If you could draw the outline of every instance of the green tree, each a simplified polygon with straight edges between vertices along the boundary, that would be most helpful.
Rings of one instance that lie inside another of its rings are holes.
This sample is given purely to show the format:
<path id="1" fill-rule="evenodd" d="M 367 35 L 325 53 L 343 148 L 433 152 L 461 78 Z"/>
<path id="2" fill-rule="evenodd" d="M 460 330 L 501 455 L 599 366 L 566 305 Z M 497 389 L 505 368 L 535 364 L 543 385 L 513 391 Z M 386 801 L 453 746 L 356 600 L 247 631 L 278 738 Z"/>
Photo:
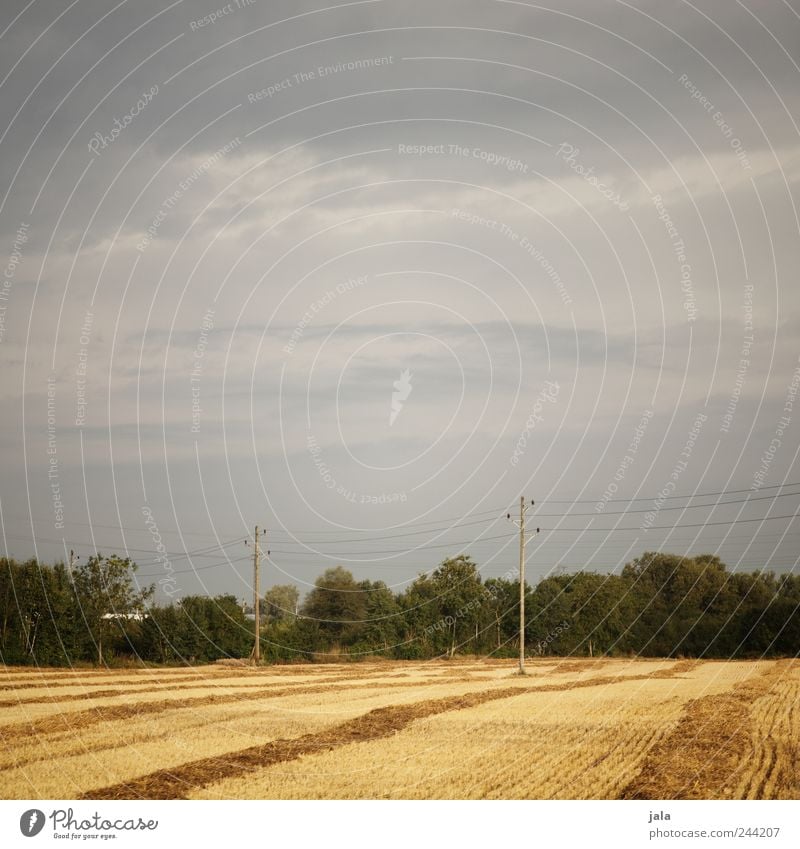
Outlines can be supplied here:
<path id="1" fill-rule="evenodd" d="M 402 615 L 400 643 L 395 654 L 402 659 L 415 659 L 429 657 L 444 651 L 444 636 L 440 626 L 441 617 L 435 588 L 429 576 L 421 573 L 399 598 L 398 602 Z"/>
<path id="2" fill-rule="evenodd" d="M 142 659 L 164 664 L 171 663 L 181 659 L 180 649 L 176 644 L 180 630 L 180 608 L 173 603 L 166 606 L 150 607 L 149 615 L 142 624 L 137 645 L 137 652 Z"/>
<path id="3" fill-rule="evenodd" d="M 488 647 L 497 656 L 508 656 L 518 650 L 519 618 L 519 582 L 512 582 L 504 578 L 491 578 L 486 580 L 484 586 L 487 596 L 485 620 Z M 535 621 L 535 607 L 527 612 Z"/>
<path id="4" fill-rule="evenodd" d="M 559 576 L 554 579 L 559 587 L 558 599 L 544 618 L 547 623 L 546 629 L 541 629 L 538 638 L 541 645 L 546 647 L 546 653 L 588 655 L 606 654 L 614 649 L 624 622 L 620 604 L 625 583 L 619 576 L 580 571 L 569 575 Z"/>
<path id="5" fill-rule="evenodd" d="M 242 658 L 248 655 L 253 643 L 250 623 L 246 619 L 241 606 L 235 596 L 230 594 L 223 594 L 210 599 L 206 599 L 208 628 L 207 637 L 206 659 L 211 661 L 224 657 Z"/>
<path id="6" fill-rule="evenodd" d="M 365 652 L 389 652 L 396 644 L 401 631 L 400 624 L 401 609 L 397 598 L 384 582 L 364 580 L 358 584 L 363 591 L 365 604 L 364 621 L 359 640 L 360 649 Z"/>
<path id="7" fill-rule="evenodd" d="M 142 589 L 135 588 L 133 578 L 137 565 L 129 559 L 116 556 L 105 557 L 98 553 L 74 570 L 73 579 L 76 597 L 86 630 L 96 650 L 97 663 L 103 665 L 103 641 L 113 636 L 126 633 L 126 623 L 144 615 L 148 601 L 154 595 L 155 585 Z"/>
<path id="8" fill-rule="evenodd" d="M 316 623 L 319 636 L 329 647 L 338 647 L 357 641 L 363 631 L 367 608 L 364 590 L 354 579 L 352 573 L 340 566 L 326 570 L 316 581 L 314 588 L 309 592 L 302 607 L 303 617 Z"/>
<path id="9" fill-rule="evenodd" d="M 268 590 L 264 597 L 266 617 L 269 624 L 293 619 L 297 614 L 300 594 L 298 588 L 292 584 L 285 585 L 275 585 Z"/>
<path id="10" fill-rule="evenodd" d="M 477 641 L 479 625 L 487 599 L 477 567 L 468 555 L 461 555 L 446 560 L 431 574 L 431 584 L 443 625 L 449 637 L 448 654 L 452 657 L 458 648 L 473 640 Z"/>
<path id="11" fill-rule="evenodd" d="M 679 593 L 676 589 L 676 578 L 684 557 L 656 552 L 646 552 L 623 567 L 622 576 L 627 586 L 627 594 L 624 608 L 625 628 L 621 636 L 626 646 L 637 654 L 663 656 L 669 656 L 675 644 L 674 626 L 667 628 L 668 621 L 679 598 Z"/>

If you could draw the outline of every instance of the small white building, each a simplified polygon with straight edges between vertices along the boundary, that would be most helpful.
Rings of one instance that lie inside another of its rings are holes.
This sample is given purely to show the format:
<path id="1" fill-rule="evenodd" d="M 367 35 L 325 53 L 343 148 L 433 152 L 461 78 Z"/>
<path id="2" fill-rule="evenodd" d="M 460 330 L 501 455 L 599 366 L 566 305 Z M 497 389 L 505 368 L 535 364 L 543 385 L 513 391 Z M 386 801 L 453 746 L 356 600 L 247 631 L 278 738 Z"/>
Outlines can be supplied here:
<path id="1" fill-rule="evenodd" d="M 145 613 L 136 612 L 134 613 L 109 613 L 103 614 L 101 618 L 104 620 L 123 620 L 142 621 L 149 616 Z"/>

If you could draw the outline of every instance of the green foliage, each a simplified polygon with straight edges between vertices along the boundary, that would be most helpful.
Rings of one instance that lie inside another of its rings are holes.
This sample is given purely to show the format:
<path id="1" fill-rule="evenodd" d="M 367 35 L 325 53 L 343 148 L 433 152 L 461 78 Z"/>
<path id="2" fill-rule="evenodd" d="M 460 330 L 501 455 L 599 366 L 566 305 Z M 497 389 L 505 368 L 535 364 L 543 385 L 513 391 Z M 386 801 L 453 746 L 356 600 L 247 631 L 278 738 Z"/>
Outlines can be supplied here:
<path id="1" fill-rule="evenodd" d="M 128 642 L 131 635 L 136 633 L 138 619 L 132 617 L 142 617 L 148 601 L 154 593 L 154 587 L 138 590 L 133 587 L 133 575 L 137 567 L 129 558 L 122 559 L 116 556 L 105 557 L 99 554 L 90 558 L 74 570 L 72 582 L 78 607 L 91 643 L 96 647 L 98 664 L 103 664 L 103 645 L 122 636 L 124 642 Z"/>
<path id="2" fill-rule="evenodd" d="M 287 585 L 275 585 L 265 594 L 264 599 L 265 606 L 264 611 L 268 622 L 272 623 L 292 620 L 295 616 L 298 608 L 300 595 L 297 587 L 291 583 Z"/>
<path id="3" fill-rule="evenodd" d="M 390 657 L 398 640 L 401 630 L 401 610 L 397 599 L 390 589 L 382 581 L 372 582 L 365 580 L 358 584 L 364 595 L 365 613 L 357 648 L 360 653 L 366 654 L 379 653 Z"/>
<path id="4" fill-rule="evenodd" d="M 85 661 L 107 662 L 117 654 L 132 654 L 132 640 L 137 639 L 145 607 L 153 593 L 153 588 L 136 589 L 133 578 L 137 566 L 128 559 L 97 554 L 70 575 L 63 563 L 48 567 L 33 560 L 22 563 L 0 558 L 0 653 L 5 663 L 35 663 L 39 665 L 59 665 Z"/>
<path id="5" fill-rule="evenodd" d="M 163 663 L 210 662 L 223 658 L 242 658 L 248 656 L 253 644 L 252 625 L 246 618 L 237 599 L 231 595 L 222 595 L 212 598 L 197 596 L 185 597 L 177 603 L 164 607 L 154 607 L 143 624 L 141 640 L 137 643 L 138 655 Z"/>
<path id="6" fill-rule="evenodd" d="M 526 586 L 526 643 L 528 655 L 618 655 L 712 657 L 795 656 L 800 648 L 800 576 L 732 572 L 713 554 L 688 558 L 648 551 L 613 574 L 578 571 L 546 577 L 533 588 Z M 0 560 L 0 661 L 9 664 L 61 665 L 128 658 L 157 663 L 211 662 L 224 657 L 247 658 L 252 647 L 252 626 L 234 596 L 192 596 L 162 607 L 151 604 L 153 589 L 135 586 L 135 564 L 125 558 L 96 556 L 70 574 L 63 564 L 47 566 L 34 561 Z M 299 598 L 296 586 L 275 586 L 265 594 L 265 622 L 262 628 L 262 655 L 269 661 L 384 657 L 422 659 L 459 654 L 515 656 L 519 645 L 519 584 L 502 577 L 482 580 L 476 565 L 466 554 L 443 561 L 432 573 L 420 575 L 403 592 L 395 593 L 382 582 L 358 581 L 341 565 L 320 575 L 295 616 Z"/>
<path id="7" fill-rule="evenodd" d="M 326 570 L 316 581 L 314 587 L 308 594 L 301 611 L 304 618 L 316 623 L 316 642 L 318 648 L 320 641 L 330 647 L 356 642 L 360 638 L 367 609 L 366 594 L 362 587 L 354 579 L 352 573 L 340 566 Z"/>

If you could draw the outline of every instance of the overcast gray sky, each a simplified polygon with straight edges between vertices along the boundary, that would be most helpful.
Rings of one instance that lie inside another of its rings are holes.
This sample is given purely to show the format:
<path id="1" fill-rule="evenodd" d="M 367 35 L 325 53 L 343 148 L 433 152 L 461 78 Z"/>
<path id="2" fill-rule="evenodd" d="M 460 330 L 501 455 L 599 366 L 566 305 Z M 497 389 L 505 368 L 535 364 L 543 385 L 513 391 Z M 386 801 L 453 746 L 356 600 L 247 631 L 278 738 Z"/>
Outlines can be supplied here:
<path id="1" fill-rule="evenodd" d="M 128 550 L 148 582 L 171 576 L 179 593 L 250 593 L 251 575 L 243 540 L 257 523 L 270 531 L 264 583 L 307 582 L 336 562 L 397 587 L 450 555 L 469 550 L 488 578 L 516 567 L 517 539 L 505 516 L 522 493 L 537 502 L 529 521 L 543 529 L 528 548 L 533 580 L 557 567 L 613 569 L 647 549 L 720 553 L 731 567 L 789 569 L 796 563 L 799 525 L 791 520 L 800 503 L 800 468 L 798 235 L 800 4 L 794 0 L 686 2 L 350 2 L 76 2 L 5 1 L 0 22 L 0 261 L 0 356 L 3 361 L 0 500 L 4 554 L 45 559 Z M 156 527 L 170 560 L 158 561 Z"/>

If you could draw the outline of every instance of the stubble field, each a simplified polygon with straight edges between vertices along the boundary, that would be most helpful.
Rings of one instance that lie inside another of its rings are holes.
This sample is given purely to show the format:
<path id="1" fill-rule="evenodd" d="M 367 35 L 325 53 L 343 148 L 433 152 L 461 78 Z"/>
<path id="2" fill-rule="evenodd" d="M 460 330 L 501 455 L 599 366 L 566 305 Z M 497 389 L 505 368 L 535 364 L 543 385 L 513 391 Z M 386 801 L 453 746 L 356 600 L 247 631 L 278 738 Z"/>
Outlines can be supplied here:
<path id="1" fill-rule="evenodd" d="M 0 668 L 0 798 L 172 799 L 269 798 L 533 799 L 800 798 L 800 663 L 789 661 L 562 660 L 530 661 L 526 678 L 515 675 L 512 661 L 344 664 L 251 668 L 220 665 L 186 669 L 98 671 Z"/>

